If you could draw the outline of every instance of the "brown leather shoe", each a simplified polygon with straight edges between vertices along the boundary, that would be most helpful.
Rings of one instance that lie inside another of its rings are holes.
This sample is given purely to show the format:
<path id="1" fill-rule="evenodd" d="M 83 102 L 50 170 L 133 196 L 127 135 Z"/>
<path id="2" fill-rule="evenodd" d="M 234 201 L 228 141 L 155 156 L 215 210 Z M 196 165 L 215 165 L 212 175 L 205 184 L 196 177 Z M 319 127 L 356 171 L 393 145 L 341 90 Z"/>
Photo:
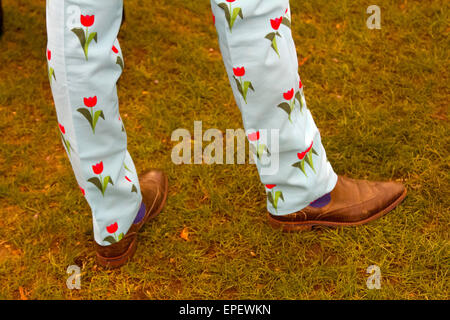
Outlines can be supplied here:
<path id="1" fill-rule="evenodd" d="M 118 242 L 108 246 L 102 246 L 96 243 L 95 244 L 98 264 L 107 268 L 116 268 L 125 264 L 135 253 L 137 246 L 137 234 L 146 222 L 156 217 L 162 210 L 166 202 L 168 191 L 168 179 L 162 170 L 156 169 L 152 169 L 139 176 L 141 191 L 143 198 L 143 202 L 139 211 L 132 225 L 125 236 Z"/>
<path id="2" fill-rule="evenodd" d="M 406 189 L 401 183 L 391 182 L 375 182 L 363 180 L 357 180 L 339 176 L 336 186 L 329 195 L 328 203 L 322 207 L 315 207 L 313 202 L 307 207 L 297 212 L 291 214 L 280 216 L 276 216 L 269 213 L 269 222 L 273 227 L 278 228 L 288 232 L 295 231 L 307 230 L 314 226 L 351 226 L 364 224 L 379 218 L 394 209 L 406 196 Z"/>

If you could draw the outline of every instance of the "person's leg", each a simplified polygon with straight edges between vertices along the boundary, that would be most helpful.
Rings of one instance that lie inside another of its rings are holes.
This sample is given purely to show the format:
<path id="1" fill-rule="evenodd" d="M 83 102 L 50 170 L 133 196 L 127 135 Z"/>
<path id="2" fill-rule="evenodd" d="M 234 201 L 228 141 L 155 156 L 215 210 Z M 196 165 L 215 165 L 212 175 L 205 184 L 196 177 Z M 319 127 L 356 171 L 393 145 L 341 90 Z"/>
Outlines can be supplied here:
<path id="1" fill-rule="evenodd" d="M 101 264 L 109 266 L 120 266 L 133 254 L 136 247 L 136 234 L 145 221 L 159 213 L 164 203 L 167 192 L 167 179 L 161 171 L 153 170 L 142 175 L 140 185 L 133 161 L 127 150 L 127 136 L 119 112 L 116 84 L 122 72 L 124 65 L 120 47 L 117 37 L 121 23 L 123 6 L 122 0 L 47 0 L 47 23 L 48 43 L 47 50 L 48 74 L 57 113 L 60 134 L 81 191 L 92 209 L 94 235 L 97 246 L 97 255 Z"/>
<path id="2" fill-rule="evenodd" d="M 288 0 L 255 1 L 236 1 L 212 0 L 212 7 L 219 38 L 220 48 L 236 101 L 241 111 L 245 130 L 255 129 L 257 135 L 250 135 L 250 143 L 256 146 L 262 138 L 264 128 L 268 134 L 273 129 L 279 129 L 279 170 L 276 174 L 264 175 L 260 161 L 256 160 L 262 183 L 266 185 L 268 197 L 268 209 L 272 214 L 281 215 L 292 213 L 306 207 L 311 202 L 331 191 L 336 183 L 337 177 L 328 161 L 321 140 L 320 134 L 306 105 L 301 82 L 298 72 L 298 65 L 296 52 L 290 29 L 290 12 Z M 272 158 L 277 155 L 268 138 L 266 143 Z"/>
<path id="3" fill-rule="evenodd" d="M 303 91 L 303 85 L 297 72 L 298 67 L 296 49 L 292 38 L 289 0 L 211 0 L 215 24 L 218 32 L 220 48 L 236 101 L 241 111 L 245 130 L 255 130 L 247 135 L 251 144 L 257 151 L 256 162 L 262 183 L 265 184 L 270 222 L 275 226 L 280 226 L 287 230 L 294 230 L 313 225 L 350 225 L 364 223 L 374 219 L 391 210 L 407 195 L 404 187 L 400 184 L 390 182 L 382 183 L 348 179 L 335 174 L 326 156 L 319 132 L 307 107 Z M 279 156 L 279 171 L 266 175 L 260 162 L 265 154 L 271 158 Z M 279 152 L 270 139 L 263 141 L 262 135 L 273 129 L 279 130 Z"/>

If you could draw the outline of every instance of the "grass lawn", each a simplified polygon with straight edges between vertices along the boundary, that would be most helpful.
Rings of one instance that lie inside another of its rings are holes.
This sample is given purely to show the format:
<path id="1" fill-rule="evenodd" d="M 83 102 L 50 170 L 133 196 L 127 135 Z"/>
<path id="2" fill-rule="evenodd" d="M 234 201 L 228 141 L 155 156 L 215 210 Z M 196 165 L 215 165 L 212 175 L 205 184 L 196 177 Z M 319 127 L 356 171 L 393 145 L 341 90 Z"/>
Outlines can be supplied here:
<path id="1" fill-rule="evenodd" d="M 366 226 L 332 229 L 323 228 L 302 233 L 288 234 L 273 230 L 266 221 L 265 195 L 254 165 L 174 165 L 170 158 L 172 147 L 171 132 L 179 127 L 193 131 L 193 120 L 203 120 L 203 128 L 233 129 L 242 128 L 240 112 L 235 104 L 222 61 L 208 1 L 159 0 L 147 5 L 141 0 L 126 0 L 127 20 L 119 35 L 127 66 L 119 84 L 121 112 L 128 134 L 129 150 L 138 168 L 161 167 L 170 175 L 170 198 L 162 215 L 148 226 L 140 236 L 137 253 L 131 262 L 120 270 L 106 271 L 96 266 L 91 228 L 91 211 L 79 190 L 60 139 L 46 68 L 45 4 L 40 0 L 4 0 L 6 33 L 0 41 L 0 175 L 0 299 L 449 299 L 449 130 L 448 113 L 449 91 L 449 1 L 379 0 L 375 3 L 381 8 L 381 30 L 369 30 L 366 26 L 368 1 L 291 0 L 293 30 L 307 102 L 321 132 L 328 156 L 336 172 L 357 178 L 402 180 L 410 193 L 401 206 L 385 217 Z M 70 290 L 66 288 L 67 267 L 74 264 L 82 267 L 81 290 Z M 382 273 L 381 290 L 368 290 L 366 268 L 378 264 Z M 187 229 L 188 241 L 179 235 Z"/>

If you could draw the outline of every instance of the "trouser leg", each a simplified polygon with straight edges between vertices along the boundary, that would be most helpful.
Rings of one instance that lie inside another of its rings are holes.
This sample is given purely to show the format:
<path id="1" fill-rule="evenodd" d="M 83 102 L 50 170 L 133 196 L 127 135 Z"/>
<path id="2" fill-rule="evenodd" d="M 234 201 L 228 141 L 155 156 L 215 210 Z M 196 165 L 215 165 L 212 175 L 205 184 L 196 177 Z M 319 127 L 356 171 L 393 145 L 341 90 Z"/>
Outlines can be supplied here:
<path id="1" fill-rule="evenodd" d="M 318 198 L 331 191 L 337 183 L 337 177 L 327 159 L 319 132 L 307 107 L 299 74 L 296 50 L 292 37 L 290 25 L 290 9 L 288 0 L 238 0 L 234 1 L 218 0 L 211 0 L 214 19 L 219 38 L 220 48 L 236 101 L 241 112 L 243 121 L 250 143 L 256 151 L 256 162 L 262 183 L 266 186 L 269 212 L 276 215 L 288 214 L 302 209 Z M 264 157 L 272 159 L 279 158 L 279 169 L 266 175 L 262 163 Z M 279 130 L 278 149 L 269 137 L 271 130 Z"/>
<path id="2" fill-rule="evenodd" d="M 123 4 L 122 0 L 47 0 L 47 25 L 48 45 L 47 49 L 48 73 L 57 114 L 61 138 L 71 163 L 77 182 L 92 210 L 94 234 L 96 242 L 103 246 L 119 241 L 128 230 L 133 222 L 141 205 L 142 197 L 134 164 L 127 150 L 127 138 L 119 112 L 116 83 L 122 73 L 123 65 L 122 53 L 117 39 L 122 17 Z"/>

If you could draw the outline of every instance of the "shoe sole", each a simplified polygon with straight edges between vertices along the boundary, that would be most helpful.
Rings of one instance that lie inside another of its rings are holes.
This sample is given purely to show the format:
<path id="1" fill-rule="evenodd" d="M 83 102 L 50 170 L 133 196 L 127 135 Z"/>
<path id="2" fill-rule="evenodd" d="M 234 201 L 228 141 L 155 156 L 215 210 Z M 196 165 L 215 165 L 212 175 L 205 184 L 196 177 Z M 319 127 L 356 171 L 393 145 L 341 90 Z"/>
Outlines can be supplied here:
<path id="1" fill-rule="evenodd" d="M 110 269 L 118 268 L 122 266 L 128 262 L 134 255 L 136 251 L 137 247 L 137 242 L 136 237 L 130 245 L 128 249 L 122 256 L 118 257 L 111 258 L 107 258 L 100 256 L 97 252 L 97 261 L 100 266 Z M 150 215 L 145 219 L 144 224 L 151 220 L 155 218 L 160 214 L 164 207 L 167 201 L 168 191 L 168 176 L 164 173 L 165 180 L 165 184 L 164 197 L 160 205 L 156 211 Z"/>
<path id="2" fill-rule="evenodd" d="M 405 199 L 407 192 L 406 188 L 403 193 L 392 203 L 387 207 L 381 211 L 363 220 L 355 222 L 337 222 L 313 220 L 309 221 L 293 222 L 281 222 L 275 219 L 268 213 L 269 223 L 273 228 L 278 229 L 282 229 L 283 232 L 297 232 L 310 230 L 316 226 L 336 227 L 349 226 L 355 226 L 365 224 L 382 217 L 383 216 L 391 211 L 401 203 Z"/>

